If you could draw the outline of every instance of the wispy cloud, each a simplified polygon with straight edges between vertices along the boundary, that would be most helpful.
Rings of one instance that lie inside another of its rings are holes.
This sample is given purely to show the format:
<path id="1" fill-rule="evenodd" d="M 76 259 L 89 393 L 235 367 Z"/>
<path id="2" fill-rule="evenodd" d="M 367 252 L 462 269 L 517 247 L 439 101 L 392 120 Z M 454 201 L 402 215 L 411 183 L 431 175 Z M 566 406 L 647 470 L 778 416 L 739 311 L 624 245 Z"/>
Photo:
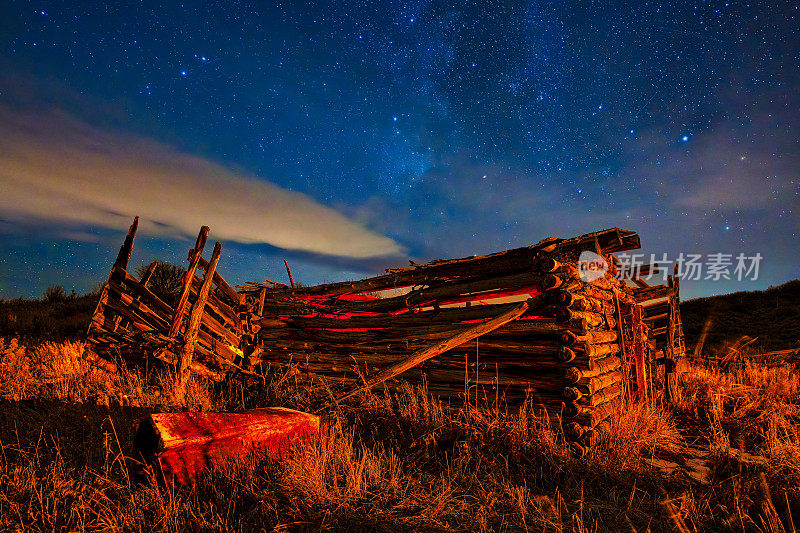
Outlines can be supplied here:
<path id="1" fill-rule="evenodd" d="M 217 238 L 243 243 L 265 243 L 282 249 L 358 259 L 402 254 L 405 250 L 393 240 L 370 230 L 305 195 L 284 189 L 264 180 L 235 171 L 208 159 L 184 153 L 161 143 L 129 134 L 99 129 L 64 113 L 54 111 L 36 114 L 22 113 L 0 107 L 0 217 L 13 221 L 58 222 L 110 228 L 125 228 L 134 214 L 142 217 L 142 231 L 158 234 L 191 236 L 203 225 L 209 225 Z"/>
<path id="2" fill-rule="evenodd" d="M 794 174 L 788 161 L 775 156 L 774 147 L 766 143 L 756 145 L 737 142 L 723 131 L 699 137 L 689 153 L 674 159 L 672 164 L 665 165 L 666 179 L 676 183 L 686 183 L 686 192 L 675 194 L 675 205 L 684 207 L 707 209 L 767 209 L 783 201 L 790 186 L 789 176 Z"/>
<path id="3" fill-rule="evenodd" d="M 721 120 L 713 129 L 692 134 L 674 134 L 671 139 L 659 130 L 641 134 L 638 143 L 629 148 L 627 168 L 623 172 L 623 183 L 635 182 L 644 195 L 652 190 L 665 207 L 723 211 L 775 211 L 795 201 L 794 192 L 797 183 L 799 159 L 795 148 L 796 138 L 782 122 L 781 112 L 752 113 L 746 127 L 733 120 Z"/>

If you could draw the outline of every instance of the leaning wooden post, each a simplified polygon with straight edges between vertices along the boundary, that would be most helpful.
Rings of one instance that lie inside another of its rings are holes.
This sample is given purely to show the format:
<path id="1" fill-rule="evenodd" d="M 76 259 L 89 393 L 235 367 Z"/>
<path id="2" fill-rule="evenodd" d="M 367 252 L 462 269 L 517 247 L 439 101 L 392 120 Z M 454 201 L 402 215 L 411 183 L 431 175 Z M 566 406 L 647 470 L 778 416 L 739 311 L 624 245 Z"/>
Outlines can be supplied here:
<path id="1" fill-rule="evenodd" d="M 143 287 L 147 288 L 148 284 L 158 265 L 158 261 L 153 261 L 148 265 L 147 269 L 142 277 L 140 281 Z"/>
<path id="2" fill-rule="evenodd" d="M 202 319 L 206 302 L 211 288 L 215 270 L 219 260 L 221 251 L 221 246 L 218 241 L 215 246 L 211 260 L 207 268 L 197 299 L 192 308 L 184 339 L 184 345 L 179 358 L 175 394 L 176 400 L 180 403 L 184 402 L 186 385 L 188 381 L 190 367 L 193 357 L 199 329 Z"/>
<path id="3" fill-rule="evenodd" d="M 405 371 L 435 356 L 496 329 L 516 319 L 527 311 L 532 306 L 543 301 L 543 294 L 520 304 L 509 311 L 457 334 L 436 344 L 415 352 L 406 359 L 387 368 L 369 377 L 363 386 L 357 388 L 353 391 L 335 398 L 337 402 L 350 398 L 362 390 L 368 390 L 377 385 L 400 374 Z"/>
<path id="4" fill-rule="evenodd" d="M 114 263 L 114 267 L 118 267 L 127 270 L 127 266 L 132 253 L 134 241 L 138 226 L 139 217 L 136 216 L 129 229 L 128 233 L 122 246 Z"/>
<path id="5" fill-rule="evenodd" d="M 128 264 L 131 256 L 136 233 L 138 228 L 138 223 L 139 217 L 135 216 L 127 234 L 124 242 L 119 251 L 104 291 L 107 291 L 108 282 L 112 281 L 119 281 L 123 275 L 119 271 L 119 269 L 127 271 Z M 117 314 L 112 321 L 113 325 L 111 331 L 116 332 L 122 322 L 121 316 Z M 98 303 L 98 310 L 100 307 L 101 303 Z"/>
<path id="6" fill-rule="evenodd" d="M 210 228 L 206 226 L 202 226 L 197 238 L 196 244 L 194 248 L 190 250 L 189 255 L 190 264 L 185 276 L 182 291 L 175 308 L 169 333 L 169 338 L 175 338 L 179 332 L 184 312 L 188 302 L 188 298 L 192 288 L 194 275 L 198 267 Z"/>
<path id="7" fill-rule="evenodd" d="M 266 295 L 266 288 L 262 287 L 259 293 L 259 301 L 258 303 L 257 314 L 259 317 L 263 316 L 263 311 L 265 303 Z"/>
<path id="8" fill-rule="evenodd" d="M 675 332 L 677 291 L 675 286 L 676 280 L 675 273 L 668 277 L 668 286 L 673 290 L 668 297 L 668 304 L 667 341 L 664 350 L 664 385 L 665 403 L 668 405 L 674 403 L 677 399 L 678 390 L 677 385 L 675 350 Z M 677 263 L 674 268 L 677 269 Z"/>
<path id="9" fill-rule="evenodd" d="M 295 285 L 293 279 L 287 260 L 284 260 L 285 265 L 289 279 L 291 287 L 291 288 L 295 288 Z"/>

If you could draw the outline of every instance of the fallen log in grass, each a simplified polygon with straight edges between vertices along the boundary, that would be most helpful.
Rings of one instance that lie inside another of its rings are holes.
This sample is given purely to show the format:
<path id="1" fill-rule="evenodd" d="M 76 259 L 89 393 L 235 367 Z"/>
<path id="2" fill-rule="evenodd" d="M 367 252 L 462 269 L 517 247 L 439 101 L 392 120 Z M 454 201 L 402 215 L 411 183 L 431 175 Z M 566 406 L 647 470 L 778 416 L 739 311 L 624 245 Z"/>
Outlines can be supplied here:
<path id="1" fill-rule="evenodd" d="M 267 457 L 279 458 L 289 452 L 293 445 L 306 443 L 320 431 L 320 420 L 318 416 L 281 407 L 272 407 L 245 411 L 240 413 L 192 412 L 158 413 L 149 415 L 140 422 L 134 438 L 134 446 L 145 462 L 153 466 L 166 483 L 184 485 L 193 482 L 204 469 L 225 467 L 253 453 L 261 454 Z"/>

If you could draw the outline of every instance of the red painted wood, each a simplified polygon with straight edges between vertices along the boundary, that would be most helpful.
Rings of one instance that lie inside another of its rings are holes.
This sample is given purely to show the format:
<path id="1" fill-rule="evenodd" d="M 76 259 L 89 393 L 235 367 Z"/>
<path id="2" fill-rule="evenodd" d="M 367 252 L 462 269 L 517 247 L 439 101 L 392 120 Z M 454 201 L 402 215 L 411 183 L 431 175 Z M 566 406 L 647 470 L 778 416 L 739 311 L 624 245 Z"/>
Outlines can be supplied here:
<path id="1" fill-rule="evenodd" d="M 290 451 L 292 446 L 305 443 L 319 433 L 319 416 L 284 408 L 273 407 L 236 413 L 190 412 L 162 413 L 151 414 L 140 422 L 134 441 L 137 450 L 147 462 L 159 468 L 166 482 L 184 485 L 192 482 L 204 469 L 224 467 L 254 452 L 278 459 Z"/>

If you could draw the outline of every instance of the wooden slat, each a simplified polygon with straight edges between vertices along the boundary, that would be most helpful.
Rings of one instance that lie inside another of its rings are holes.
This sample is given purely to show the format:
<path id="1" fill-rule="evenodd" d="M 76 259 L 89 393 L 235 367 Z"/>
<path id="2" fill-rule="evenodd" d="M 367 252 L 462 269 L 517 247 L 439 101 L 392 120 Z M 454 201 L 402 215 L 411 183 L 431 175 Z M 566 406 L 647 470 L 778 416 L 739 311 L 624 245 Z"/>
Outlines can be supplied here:
<path id="1" fill-rule="evenodd" d="M 151 291 L 142 285 L 124 269 L 115 267 L 112 271 L 113 275 L 136 295 L 140 297 L 144 303 L 152 309 L 171 316 L 173 311 L 172 308 Z"/>
<path id="2" fill-rule="evenodd" d="M 174 311 L 169 332 L 169 337 L 176 337 L 180 329 L 185 311 L 188 304 L 188 300 L 196 270 L 202 257 L 202 253 L 210 230 L 208 226 L 202 226 L 197 238 L 195 247 L 190 251 L 189 256 L 190 264 L 185 275 L 182 290 Z"/>
<path id="3" fill-rule="evenodd" d="M 184 345 L 178 363 L 178 378 L 175 389 L 175 395 L 179 402 L 183 401 L 186 386 L 188 378 L 188 372 L 189 366 L 192 362 L 196 342 L 200 325 L 204 314 L 205 306 L 211 287 L 213 276 L 221 254 L 221 244 L 217 242 L 214 249 L 211 260 L 207 268 L 202 287 L 194 304 L 192 309 L 184 338 Z"/>
<path id="4" fill-rule="evenodd" d="M 132 252 L 135 236 L 138 226 L 139 217 L 137 215 L 133 221 L 126 236 L 125 240 L 119 251 L 116 259 L 113 266 L 126 269 Z"/>
<path id="5" fill-rule="evenodd" d="M 222 290 L 224 294 L 230 298 L 237 306 L 244 302 L 242 296 L 232 287 L 216 272 L 214 272 L 213 281 L 216 286 Z M 209 267 L 209 263 L 201 257 L 198 266 L 206 272 Z"/>

